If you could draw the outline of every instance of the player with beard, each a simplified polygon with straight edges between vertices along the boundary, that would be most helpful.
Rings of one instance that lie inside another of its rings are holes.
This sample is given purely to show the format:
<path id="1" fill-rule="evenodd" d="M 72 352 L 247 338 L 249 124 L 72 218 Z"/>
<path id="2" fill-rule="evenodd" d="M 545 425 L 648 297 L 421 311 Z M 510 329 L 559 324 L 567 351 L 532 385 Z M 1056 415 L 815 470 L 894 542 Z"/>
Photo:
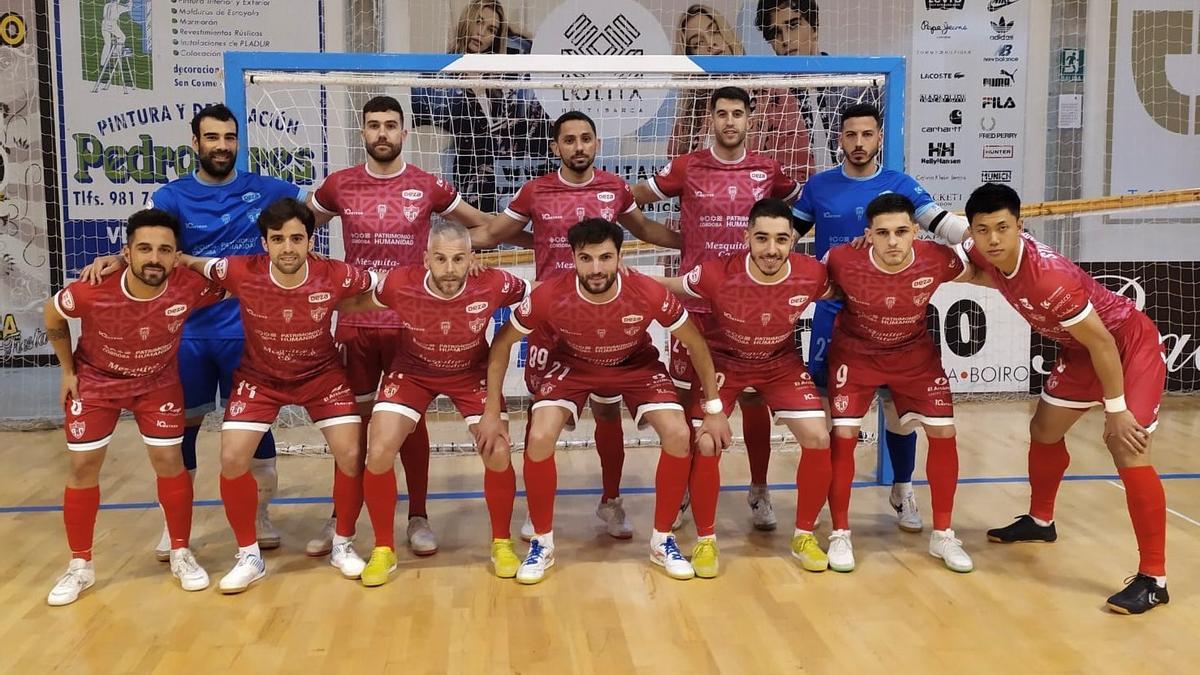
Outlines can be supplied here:
<path id="1" fill-rule="evenodd" d="M 399 334 L 398 355 L 381 382 L 371 422 L 364 480 L 364 498 L 376 536 L 375 547 L 361 578 L 365 586 L 383 585 L 396 566 L 393 529 L 397 494 L 394 465 L 397 453 L 430 404 L 439 395 L 449 396 L 473 433 L 485 406 L 486 391 L 486 362 L 488 351 L 486 334 L 496 310 L 519 302 L 528 296 L 529 283 L 503 270 L 491 268 L 469 277 L 468 273 L 475 263 L 467 230 L 457 223 L 441 222 L 430 230 L 424 265 L 393 268 L 372 295 L 358 297 L 339 306 L 339 310 L 386 308 L 405 318 L 405 328 Z M 482 455 L 484 466 L 484 495 L 492 526 L 491 560 L 497 577 L 513 578 L 519 564 L 509 533 L 515 493 L 515 476 L 506 448 L 492 447 L 490 452 Z"/>
<path id="2" fill-rule="evenodd" d="M 639 205 L 678 198 L 681 210 L 679 222 L 682 241 L 680 272 L 684 273 L 724 253 L 740 253 L 746 250 L 745 234 L 747 215 L 754 203 L 765 197 L 773 197 L 791 203 L 800 193 L 800 184 L 783 173 L 778 161 L 747 149 L 749 117 L 753 108 L 749 94 L 738 87 L 722 87 L 712 93 L 709 103 L 713 146 L 675 157 L 655 176 L 634 186 L 633 193 Z M 739 399 L 742 415 L 742 426 L 751 472 L 751 482 L 748 498 L 754 528 L 761 530 L 774 530 L 777 524 L 767 485 L 767 475 L 770 458 L 770 411 L 757 394 L 745 393 Z M 689 360 L 678 341 L 671 341 L 670 374 L 684 401 L 690 399 L 688 392 L 694 377 Z M 712 320 L 710 307 L 706 301 L 686 297 L 683 304 L 707 332 L 707 322 Z M 682 510 L 676 526 L 682 522 Z"/>
<path id="3" fill-rule="evenodd" d="M 338 261 L 311 256 L 315 223 L 312 212 L 301 202 L 287 197 L 270 204 L 257 219 L 265 254 L 212 258 L 182 256 L 185 263 L 239 297 L 243 323 L 246 328 L 245 352 L 233 379 L 236 383 L 222 422 L 220 491 L 226 514 L 238 544 L 237 563 L 218 583 L 222 593 L 240 593 L 265 576 L 265 566 L 256 535 L 257 486 L 249 470 L 251 454 L 284 405 L 303 406 L 324 437 L 335 460 L 333 499 L 338 519 L 329 561 L 345 578 L 358 579 L 365 564 L 351 545 L 362 504 L 361 455 L 359 449 L 360 417 L 331 332 L 332 313 L 338 302 L 375 289 L 376 273 Z"/>
<path id="4" fill-rule="evenodd" d="M 621 224 L 637 237 L 652 244 L 679 249 L 679 234 L 646 217 L 638 207 L 625 181 L 615 174 L 592 167 L 600 146 L 593 120 L 581 111 L 567 111 L 556 120 L 551 130 L 551 148 L 562 163 L 558 171 L 544 175 L 523 185 L 503 212 L 495 216 L 486 231 L 472 231 L 473 246 L 487 249 L 519 235 L 527 224 L 532 224 L 536 279 L 545 280 L 557 273 L 574 269 L 573 255 L 566 236 L 569 226 L 586 218 L 600 218 Z M 623 539 L 632 538 L 632 529 L 624 510 L 619 490 L 625 454 L 619 398 L 599 392 L 588 401 L 594 416 L 596 448 L 600 458 L 603 490 L 595 515 L 605 523 L 608 535 Z M 546 356 L 553 343 L 552 336 L 537 332 L 529 337 L 524 379 L 530 392 L 536 392 L 547 364 Z M 532 523 L 527 519 L 521 537 L 528 541 L 533 535 Z"/>
<path id="5" fill-rule="evenodd" d="M 157 478 L 158 499 L 168 522 L 170 569 L 185 591 L 206 589 L 210 579 L 189 549 L 193 499 L 192 483 L 183 466 L 180 445 L 183 429 L 183 394 L 175 361 L 180 341 L 180 329 L 189 313 L 219 301 L 225 294 L 219 286 L 182 267 L 177 267 L 179 222 L 160 210 L 146 210 L 129 217 L 122 255 L 129 266 L 123 274 L 113 275 L 97 286 L 79 280 L 59 292 L 44 304 L 47 336 L 58 357 L 62 372 L 60 400 L 64 407 L 70 469 L 64 494 L 63 518 L 72 557 L 68 570 L 57 582 L 46 600 L 52 606 L 68 605 L 96 581 L 91 551 L 100 496 L 99 475 L 119 415 L 123 408 L 133 413 Z M 82 320 L 80 341 L 72 354 L 69 318 Z"/>
<path id="6" fill-rule="evenodd" d="M 191 120 L 192 144 L 199 166 L 195 172 L 165 184 L 153 194 L 151 206 L 173 215 L 181 224 L 180 251 L 196 256 L 216 257 L 249 254 L 261 249 L 257 217 L 268 205 L 285 196 L 304 200 L 305 191 L 286 181 L 234 169 L 239 145 L 239 123 L 226 105 L 216 104 L 199 111 Z M 187 417 L 182 445 L 183 461 L 194 481 L 197 464 L 196 442 L 204 416 L 215 408 L 217 394 L 224 403 L 230 396 L 232 375 L 243 353 L 243 330 L 237 300 L 229 299 L 194 313 L 185 324 L 178 359 Z M 268 516 L 267 507 L 277 489 L 275 440 L 268 429 L 255 450 L 251 470 L 259 487 L 257 530 L 262 549 L 278 548 L 281 538 Z M 118 255 L 99 258 L 81 273 L 81 279 L 97 280 L 122 266 Z M 160 562 L 169 560 L 171 539 L 165 526 L 155 552 Z"/>
<path id="7" fill-rule="evenodd" d="M 637 426 L 653 426 L 662 446 L 655 481 L 655 512 L 650 557 L 674 579 L 693 578 L 693 566 L 683 557 L 670 530 L 687 486 L 691 452 L 688 426 L 670 380 L 646 329 L 655 320 L 687 346 L 708 401 L 704 405 L 706 415 L 696 434 L 724 449 L 729 443 L 729 428 L 720 403 L 712 360 L 704 339 L 676 298 L 644 274 L 620 271 L 623 231 L 618 225 L 600 218 L 589 218 L 571 227 L 566 235 L 574 253 L 575 270 L 544 281 L 514 312 L 510 321 L 493 340 L 488 363 L 486 410 L 477 430 L 477 443 L 484 454 L 508 449 L 507 423 L 503 421 L 503 384 L 512 346 L 524 335 L 544 330 L 557 338 L 548 355 L 546 371 L 534 395 L 524 459 L 524 475 L 529 509 L 535 530 L 527 556 L 515 574 L 519 583 L 536 584 L 554 562 L 553 514 L 557 480 L 554 452 L 561 431 L 575 425 L 580 409 L 594 391 L 622 397 Z"/>
<path id="8" fill-rule="evenodd" d="M 915 205 L 915 221 L 931 232 L 953 244 L 963 240 L 967 227 L 965 219 L 938 206 L 924 189 L 907 174 L 883 168 L 879 160 L 883 137 L 879 109 L 869 104 L 856 104 L 842 111 L 839 142 L 844 156 L 842 165 L 821 172 L 810 178 L 793 210 L 801 236 L 815 226 L 814 256 L 821 259 L 833 247 L 862 236 L 868 225 L 865 216 L 866 206 L 878 195 L 891 192 L 905 196 Z M 910 532 L 920 532 L 924 527 L 912 486 L 916 449 L 916 431 L 906 432 L 897 419 L 895 407 L 887 396 L 883 400 L 887 424 L 886 441 L 894 473 L 890 503 L 897 515 L 898 528 Z M 838 300 L 824 300 L 816 303 L 808 352 L 808 369 L 820 390 L 827 390 L 828 358 L 835 318 L 843 303 Z"/>
<path id="9" fill-rule="evenodd" d="M 346 261 L 355 266 L 382 271 L 401 265 L 421 265 L 433 214 L 472 228 L 486 225 L 488 218 L 461 198 L 452 184 L 404 161 L 401 154 L 407 133 L 402 105 L 392 96 L 375 96 L 363 105 L 361 136 L 368 156 L 366 163 L 333 172 L 309 198 L 318 226 L 339 217 L 342 230 Z M 377 310 L 346 315 L 338 320 L 336 339 L 344 351 L 346 370 L 364 421 L 360 445 L 365 457 L 367 445 L 366 433 L 380 379 L 396 357 L 401 318 L 395 312 Z M 407 541 L 414 554 L 425 556 L 437 553 L 438 547 L 435 534 L 429 523 L 426 505 L 430 453 L 428 431 L 423 417 L 399 451 L 408 489 Z M 305 550 L 313 557 L 329 553 L 336 514 L 330 518 L 321 534 L 309 542 Z"/>

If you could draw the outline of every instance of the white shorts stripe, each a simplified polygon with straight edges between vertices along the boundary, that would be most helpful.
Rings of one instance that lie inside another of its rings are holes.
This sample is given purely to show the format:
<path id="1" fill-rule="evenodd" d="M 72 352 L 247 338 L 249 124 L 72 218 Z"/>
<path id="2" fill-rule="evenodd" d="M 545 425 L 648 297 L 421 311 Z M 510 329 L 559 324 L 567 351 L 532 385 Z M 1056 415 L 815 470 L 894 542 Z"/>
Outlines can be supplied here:
<path id="1" fill-rule="evenodd" d="M 1102 404 L 1098 401 L 1092 401 L 1088 402 L 1082 401 L 1072 401 L 1055 397 L 1043 391 L 1039 397 L 1047 403 L 1054 406 L 1073 409 L 1088 409 Z"/>
<path id="2" fill-rule="evenodd" d="M 230 421 L 223 421 L 221 428 L 222 431 L 229 430 L 234 430 L 255 431 L 264 433 L 270 429 L 271 425 L 267 423 Z"/>
<path id="3" fill-rule="evenodd" d="M 909 412 L 900 417 L 900 421 L 901 425 L 906 427 L 914 423 L 918 422 L 924 425 L 935 426 L 954 426 L 954 417 L 930 417 L 914 412 Z"/>
<path id="4" fill-rule="evenodd" d="M 792 419 L 825 419 L 825 412 L 821 410 L 803 411 L 805 410 L 780 410 L 778 411 L 773 411 L 773 424 L 777 425 L 784 424 L 783 420 Z"/>
<path id="5" fill-rule="evenodd" d="M 147 446 L 162 447 L 166 447 L 181 444 L 183 439 L 183 436 L 168 438 L 162 438 L 150 437 L 143 435 L 142 437 L 144 442 Z"/>
<path id="6" fill-rule="evenodd" d="M 91 451 L 99 449 L 104 447 L 110 443 L 112 438 L 112 433 L 102 439 L 96 441 L 81 443 L 76 443 L 68 442 L 67 447 L 69 451 L 78 452 Z"/>
<path id="7" fill-rule="evenodd" d="M 361 424 L 361 417 L 357 415 L 345 415 L 325 419 L 313 422 L 318 429 L 322 429 L 327 427 L 348 424 Z"/>
<path id="8" fill-rule="evenodd" d="M 573 430 L 577 424 L 578 418 L 578 410 L 575 404 L 571 401 L 563 399 L 549 399 L 536 402 L 530 407 L 530 415 L 532 418 L 532 413 L 539 408 L 544 407 L 560 407 L 565 409 L 570 413 L 570 418 L 565 428 L 568 430 Z"/>
<path id="9" fill-rule="evenodd" d="M 393 413 L 402 415 L 408 418 L 414 422 L 419 422 L 421 418 L 420 412 L 408 406 L 392 402 L 380 401 L 375 404 L 372 410 L 372 414 L 387 413 Z"/>
<path id="10" fill-rule="evenodd" d="M 593 393 L 588 397 L 594 402 L 605 404 L 617 404 L 622 402 L 623 397 L 619 395 L 615 396 L 604 396 Z"/>
<path id="11" fill-rule="evenodd" d="M 638 429 L 643 429 L 649 424 L 643 419 L 647 413 L 659 410 L 676 410 L 683 414 L 683 407 L 678 403 L 665 402 L 663 403 L 649 403 L 638 406 L 634 414 L 634 423 Z"/>

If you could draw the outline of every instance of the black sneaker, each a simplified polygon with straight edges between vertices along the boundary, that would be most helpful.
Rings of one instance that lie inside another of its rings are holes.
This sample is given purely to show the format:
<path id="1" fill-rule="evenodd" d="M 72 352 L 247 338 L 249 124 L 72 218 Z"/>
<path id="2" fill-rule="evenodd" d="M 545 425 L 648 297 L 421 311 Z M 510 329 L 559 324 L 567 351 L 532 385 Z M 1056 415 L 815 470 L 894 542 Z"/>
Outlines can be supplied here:
<path id="1" fill-rule="evenodd" d="M 1120 614 L 1141 614 L 1159 605 L 1166 605 L 1169 601 L 1169 597 L 1166 587 L 1159 587 L 1154 577 L 1139 573 L 1125 581 L 1129 584 L 1121 591 L 1107 599 L 1107 609 Z"/>
<path id="2" fill-rule="evenodd" d="M 1057 535 L 1055 525 L 1052 521 L 1048 526 L 1040 526 L 1030 515 L 1026 514 L 1017 517 L 1014 523 L 1002 528 L 991 529 L 986 532 L 989 541 L 1001 543 L 1030 542 L 1044 542 L 1048 543 L 1056 541 Z"/>

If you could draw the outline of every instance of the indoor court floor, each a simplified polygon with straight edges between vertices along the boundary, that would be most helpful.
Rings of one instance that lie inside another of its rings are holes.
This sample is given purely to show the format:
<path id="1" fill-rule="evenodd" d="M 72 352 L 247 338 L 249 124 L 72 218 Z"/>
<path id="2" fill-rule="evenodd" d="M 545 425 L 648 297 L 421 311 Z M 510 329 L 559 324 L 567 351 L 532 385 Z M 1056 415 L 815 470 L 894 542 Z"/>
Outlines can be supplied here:
<path id="1" fill-rule="evenodd" d="M 132 422 L 122 421 L 102 475 L 102 500 L 94 551 L 98 583 L 71 606 L 50 608 L 44 598 L 69 559 L 59 510 L 66 467 L 62 431 L 0 433 L 0 542 L 0 606 L 0 673 L 631 673 L 1187 673 L 1200 663 L 1200 467 L 1196 452 L 1200 421 L 1195 397 L 1168 397 L 1153 450 L 1167 493 L 1169 605 L 1138 617 L 1107 613 L 1103 603 L 1137 567 L 1136 546 L 1116 472 L 1099 439 L 1103 416 L 1094 411 L 1067 437 L 1072 463 L 1058 498 L 1056 544 L 989 545 L 984 532 L 1028 509 L 1025 458 L 1032 401 L 974 401 L 958 405 L 961 477 L 954 526 L 975 562 L 975 572 L 956 575 L 928 554 L 929 490 L 916 488 L 928 528 L 920 535 L 897 530 L 884 487 L 873 486 L 874 448 L 860 445 L 851 517 L 858 568 L 850 574 L 804 572 L 790 556 L 796 451 L 776 451 L 771 468 L 773 499 L 780 526 L 773 534 L 752 531 L 745 495 L 748 472 L 744 452 L 732 452 L 722 461 L 724 490 L 717 520 L 722 572 L 715 580 L 673 581 L 648 561 L 655 448 L 629 448 L 623 487 L 635 534 L 629 542 L 610 539 L 593 514 L 599 491 L 598 461 L 591 448 L 560 452 L 556 529 L 557 563 L 540 585 L 527 587 L 491 575 L 480 462 L 466 454 L 432 460 L 430 519 L 440 538 L 440 553 L 419 559 L 403 548 L 404 503 L 399 504 L 399 568 L 388 585 L 370 589 L 343 578 L 323 559 L 306 558 L 302 548 L 328 515 L 332 467 L 329 457 L 286 455 L 279 459 L 280 495 L 272 509 L 284 546 L 266 554 L 268 576 L 242 595 L 222 596 L 214 585 L 233 563 L 234 543 L 217 498 L 217 434 L 203 433 L 192 546 L 214 582 L 207 591 L 186 594 L 152 552 L 163 523 L 154 502 L 154 479 Z M 359 521 L 358 551 L 366 557 L 373 544 L 365 511 Z M 696 533 L 689 522 L 678 535 L 686 555 Z M 513 521 L 514 539 L 526 509 L 519 495 Z M 433 436 L 465 434 L 454 420 Z M 824 546 L 829 526 L 825 515 L 818 535 Z M 923 439 L 916 478 L 923 478 Z"/>

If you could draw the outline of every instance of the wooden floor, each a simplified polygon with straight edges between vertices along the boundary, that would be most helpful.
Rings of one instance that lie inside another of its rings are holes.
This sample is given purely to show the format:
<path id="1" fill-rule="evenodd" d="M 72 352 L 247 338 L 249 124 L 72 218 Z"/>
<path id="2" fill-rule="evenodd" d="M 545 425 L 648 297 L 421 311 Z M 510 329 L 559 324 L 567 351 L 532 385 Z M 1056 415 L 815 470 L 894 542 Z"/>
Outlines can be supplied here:
<path id="1" fill-rule="evenodd" d="M 885 487 L 855 489 L 851 515 L 858 568 L 853 574 L 804 573 L 787 554 L 796 492 L 781 485 L 773 494 L 781 528 L 771 535 L 751 531 L 743 490 L 724 492 L 718 521 L 723 569 L 718 580 L 672 581 L 647 561 L 652 496 L 632 489 L 652 485 L 655 450 L 630 449 L 624 484 L 636 534 L 631 542 L 612 541 L 597 526 L 594 492 L 558 497 L 558 564 L 541 585 L 526 587 L 490 576 L 486 511 L 482 499 L 458 497 L 431 500 L 430 514 L 443 548 L 428 560 L 404 553 L 392 583 L 373 590 L 340 578 L 324 560 L 305 558 L 302 548 L 330 507 L 297 499 L 272 507 L 285 547 L 267 554 L 269 577 L 241 596 L 183 592 L 150 552 L 161 528 L 151 474 L 131 424 L 123 421 L 103 476 L 103 503 L 132 505 L 100 512 L 95 549 L 98 583 L 70 607 L 50 608 L 43 599 L 68 560 L 60 512 L 11 509 L 60 503 L 65 464 L 61 432 L 0 433 L 0 542 L 0 673 L 200 673 L 204 672 L 403 673 L 624 673 L 628 672 L 821 673 L 1194 673 L 1200 656 L 1200 462 L 1195 452 L 1200 429 L 1196 398 L 1167 399 L 1155 445 L 1159 472 L 1194 476 L 1166 481 L 1171 604 L 1142 617 L 1113 616 L 1102 603 L 1136 567 L 1136 549 L 1119 483 L 1098 477 L 1116 473 L 1098 442 L 1100 415 L 1093 412 L 1068 439 L 1073 458 L 1069 475 L 1094 478 L 1065 482 L 1060 493 L 1056 545 L 988 545 L 983 532 L 1028 508 L 1025 475 L 1026 422 L 1032 402 L 971 403 L 959 406 L 961 468 L 964 479 L 1011 478 L 959 486 L 955 527 L 977 563 L 975 573 L 955 575 L 926 553 L 928 535 L 901 534 L 888 512 Z M 233 541 L 219 505 L 196 508 L 194 548 L 215 582 L 232 565 Z M 279 460 L 282 498 L 320 497 L 328 493 L 331 465 L 328 458 L 287 456 Z M 444 495 L 481 490 L 479 460 L 462 456 L 434 459 L 431 491 Z M 595 452 L 584 450 L 560 454 L 560 489 L 598 486 Z M 216 500 L 215 434 L 203 435 L 198 499 Z M 773 459 L 771 483 L 792 483 L 797 455 L 782 451 Z M 725 486 L 747 482 L 745 456 L 734 453 L 723 460 Z M 870 449 L 860 447 L 859 480 L 869 480 L 874 464 Z M 359 551 L 370 551 L 371 532 L 364 512 Z M 686 552 L 695 534 L 689 525 L 680 535 Z M 928 514 L 928 490 L 920 486 L 917 496 Z M 513 532 L 525 511 L 519 498 Z"/>

